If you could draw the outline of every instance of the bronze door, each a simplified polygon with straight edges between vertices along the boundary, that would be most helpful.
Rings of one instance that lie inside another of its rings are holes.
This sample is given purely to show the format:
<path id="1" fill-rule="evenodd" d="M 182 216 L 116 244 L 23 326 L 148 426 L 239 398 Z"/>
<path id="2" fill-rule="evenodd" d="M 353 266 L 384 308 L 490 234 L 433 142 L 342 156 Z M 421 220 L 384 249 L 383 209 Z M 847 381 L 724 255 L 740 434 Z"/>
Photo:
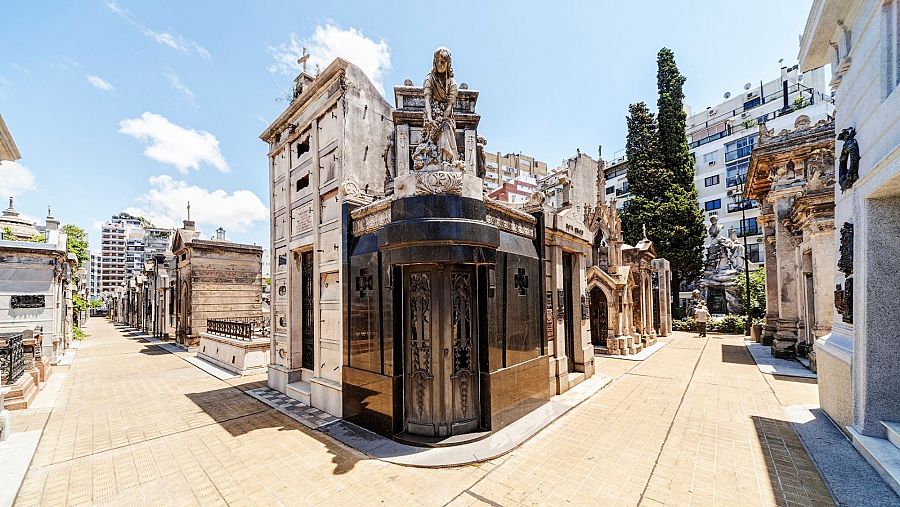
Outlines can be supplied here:
<path id="1" fill-rule="evenodd" d="M 301 329 L 301 367 L 310 370 L 314 369 L 314 348 L 313 295 L 313 251 L 306 251 L 301 254 L 301 284 L 302 288 Z"/>
<path id="2" fill-rule="evenodd" d="M 605 347 L 607 345 L 608 331 L 608 306 L 606 297 L 601 289 L 595 287 L 590 292 L 591 337 L 592 341 L 592 345 Z"/>
<path id="3" fill-rule="evenodd" d="M 428 436 L 446 436 L 469 432 L 478 428 L 479 422 L 478 362 L 477 357 L 477 324 L 475 307 L 476 281 L 474 268 L 463 265 L 443 266 L 417 266 L 404 269 L 404 296 L 403 321 L 405 388 L 404 393 L 405 429 L 410 433 Z"/>

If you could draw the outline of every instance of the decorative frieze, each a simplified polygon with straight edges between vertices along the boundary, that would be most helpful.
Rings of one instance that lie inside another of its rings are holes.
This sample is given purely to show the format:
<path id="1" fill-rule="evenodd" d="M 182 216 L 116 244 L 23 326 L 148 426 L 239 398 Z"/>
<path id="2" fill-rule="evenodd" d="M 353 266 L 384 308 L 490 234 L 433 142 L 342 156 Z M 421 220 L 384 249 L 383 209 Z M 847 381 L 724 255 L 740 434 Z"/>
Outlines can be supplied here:
<path id="1" fill-rule="evenodd" d="M 353 236 L 361 236 L 376 231 L 385 225 L 390 222 L 391 216 L 390 211 L 391 203 L 391 199 L 384 199 L 351 211 L 352 227 Z"/>

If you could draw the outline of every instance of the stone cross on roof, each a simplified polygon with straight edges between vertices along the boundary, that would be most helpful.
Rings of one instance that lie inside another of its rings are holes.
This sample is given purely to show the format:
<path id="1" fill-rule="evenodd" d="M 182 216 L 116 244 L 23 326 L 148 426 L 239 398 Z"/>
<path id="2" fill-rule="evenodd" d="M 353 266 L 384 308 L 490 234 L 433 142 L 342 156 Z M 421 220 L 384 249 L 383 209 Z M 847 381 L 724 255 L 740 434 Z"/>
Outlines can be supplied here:
<path id="1" fill-rule="evenodd" d="M 298 64 L 302 65 L 303 69 L 304 74 L 307 70 L 307 60 L 308 60 L 310 55 L 309 55 L 306 47 L 302 47 L 302 56 L 297 60 Z"/>
<path id="2" fill-rule="evenodd" d="M 190 203 L 188 200 L 187 205 L 187 220 L 190 221 Z"/>

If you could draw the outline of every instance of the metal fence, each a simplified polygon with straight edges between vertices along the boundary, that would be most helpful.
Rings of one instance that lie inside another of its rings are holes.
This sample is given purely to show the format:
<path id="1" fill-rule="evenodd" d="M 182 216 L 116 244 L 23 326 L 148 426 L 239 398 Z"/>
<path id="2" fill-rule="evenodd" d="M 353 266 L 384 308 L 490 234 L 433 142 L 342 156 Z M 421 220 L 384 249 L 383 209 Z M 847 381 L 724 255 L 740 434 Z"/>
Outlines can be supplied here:
<path id="1" fill-rule="evenodd" d="M 259 316 L 257 317 L 227 318 L 225 319 L 208 319 L 206 332 L 215 335 L 246 340 L 250 340 L 254 338 L 261 338 L 269 336 L 270 322 L 270 316 Z"/>
<path id="2" fill-rule="evenodd" d="M 22 334 L 9 336 L 4 339 L 0 339 L 0 343 L 4 343 L 0 348 L 0 385 L 10 385 L 16 382 L 25 373 L 25 355 Z"/>

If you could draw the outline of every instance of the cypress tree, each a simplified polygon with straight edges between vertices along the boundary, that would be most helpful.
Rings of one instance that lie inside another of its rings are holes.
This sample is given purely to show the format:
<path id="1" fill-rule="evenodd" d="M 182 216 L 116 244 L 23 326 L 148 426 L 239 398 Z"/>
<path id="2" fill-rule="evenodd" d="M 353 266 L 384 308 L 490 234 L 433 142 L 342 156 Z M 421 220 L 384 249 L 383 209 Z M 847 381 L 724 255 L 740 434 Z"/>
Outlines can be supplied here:
<path id="1" fill-rule="evenodd" d="M 627 162 L 627 177 L 629 184 L 629 190 L 635 195 L 658 201 L 663 197 L 666 185 L 659 183 L 672 181 L 672 173 L 661 163 L 658 148 L 658 139 L 656 118 L 644 102 L 629 105 L 629 115 L 626 119 L 628 132 L 626 146 Z"/>
<path id="2" fill-rule="evenodd" d="M 676 183 L 686 190 L 694 189 L 694 161 L 690 154 L 686 133 L 686 113 L 683 106 L 684 93 L 683 88 L 686 79 L 679 71 L 674 59 L 674 54 L 669 48 L 662 48 L 658 54 L 658 71 L 657 75 L 658 95 L 659 150 L 661 162 L 673 173 Z"/>
<path id="3" fill-rule="evenodd" d="M 702 256 L 705 228 L 702 214 L 697 201 L 697 193 L 694 183 L 694 162 L 689 152 L 685 129 L 686 115 L 682 105 L 684 77 L 679 73 L 671 50 L 664 48 L 658 53 L 658 125 L 644 103 L 629 105 L 627 153 L 629 188 L 634 196 L 629 202 L 622 216 L 623 232 L 627 243 L 634 244 L 643 237 L 642 227 L 646 225 L 648 238 L 653 241 L 659 256 L 670 261 L 673 292 L 678 293 L 681 280 L 693 280 L 699 277 L 703 267 Z M 673 301 L 673 311 L 678 305 L 677 295 Z"/>

